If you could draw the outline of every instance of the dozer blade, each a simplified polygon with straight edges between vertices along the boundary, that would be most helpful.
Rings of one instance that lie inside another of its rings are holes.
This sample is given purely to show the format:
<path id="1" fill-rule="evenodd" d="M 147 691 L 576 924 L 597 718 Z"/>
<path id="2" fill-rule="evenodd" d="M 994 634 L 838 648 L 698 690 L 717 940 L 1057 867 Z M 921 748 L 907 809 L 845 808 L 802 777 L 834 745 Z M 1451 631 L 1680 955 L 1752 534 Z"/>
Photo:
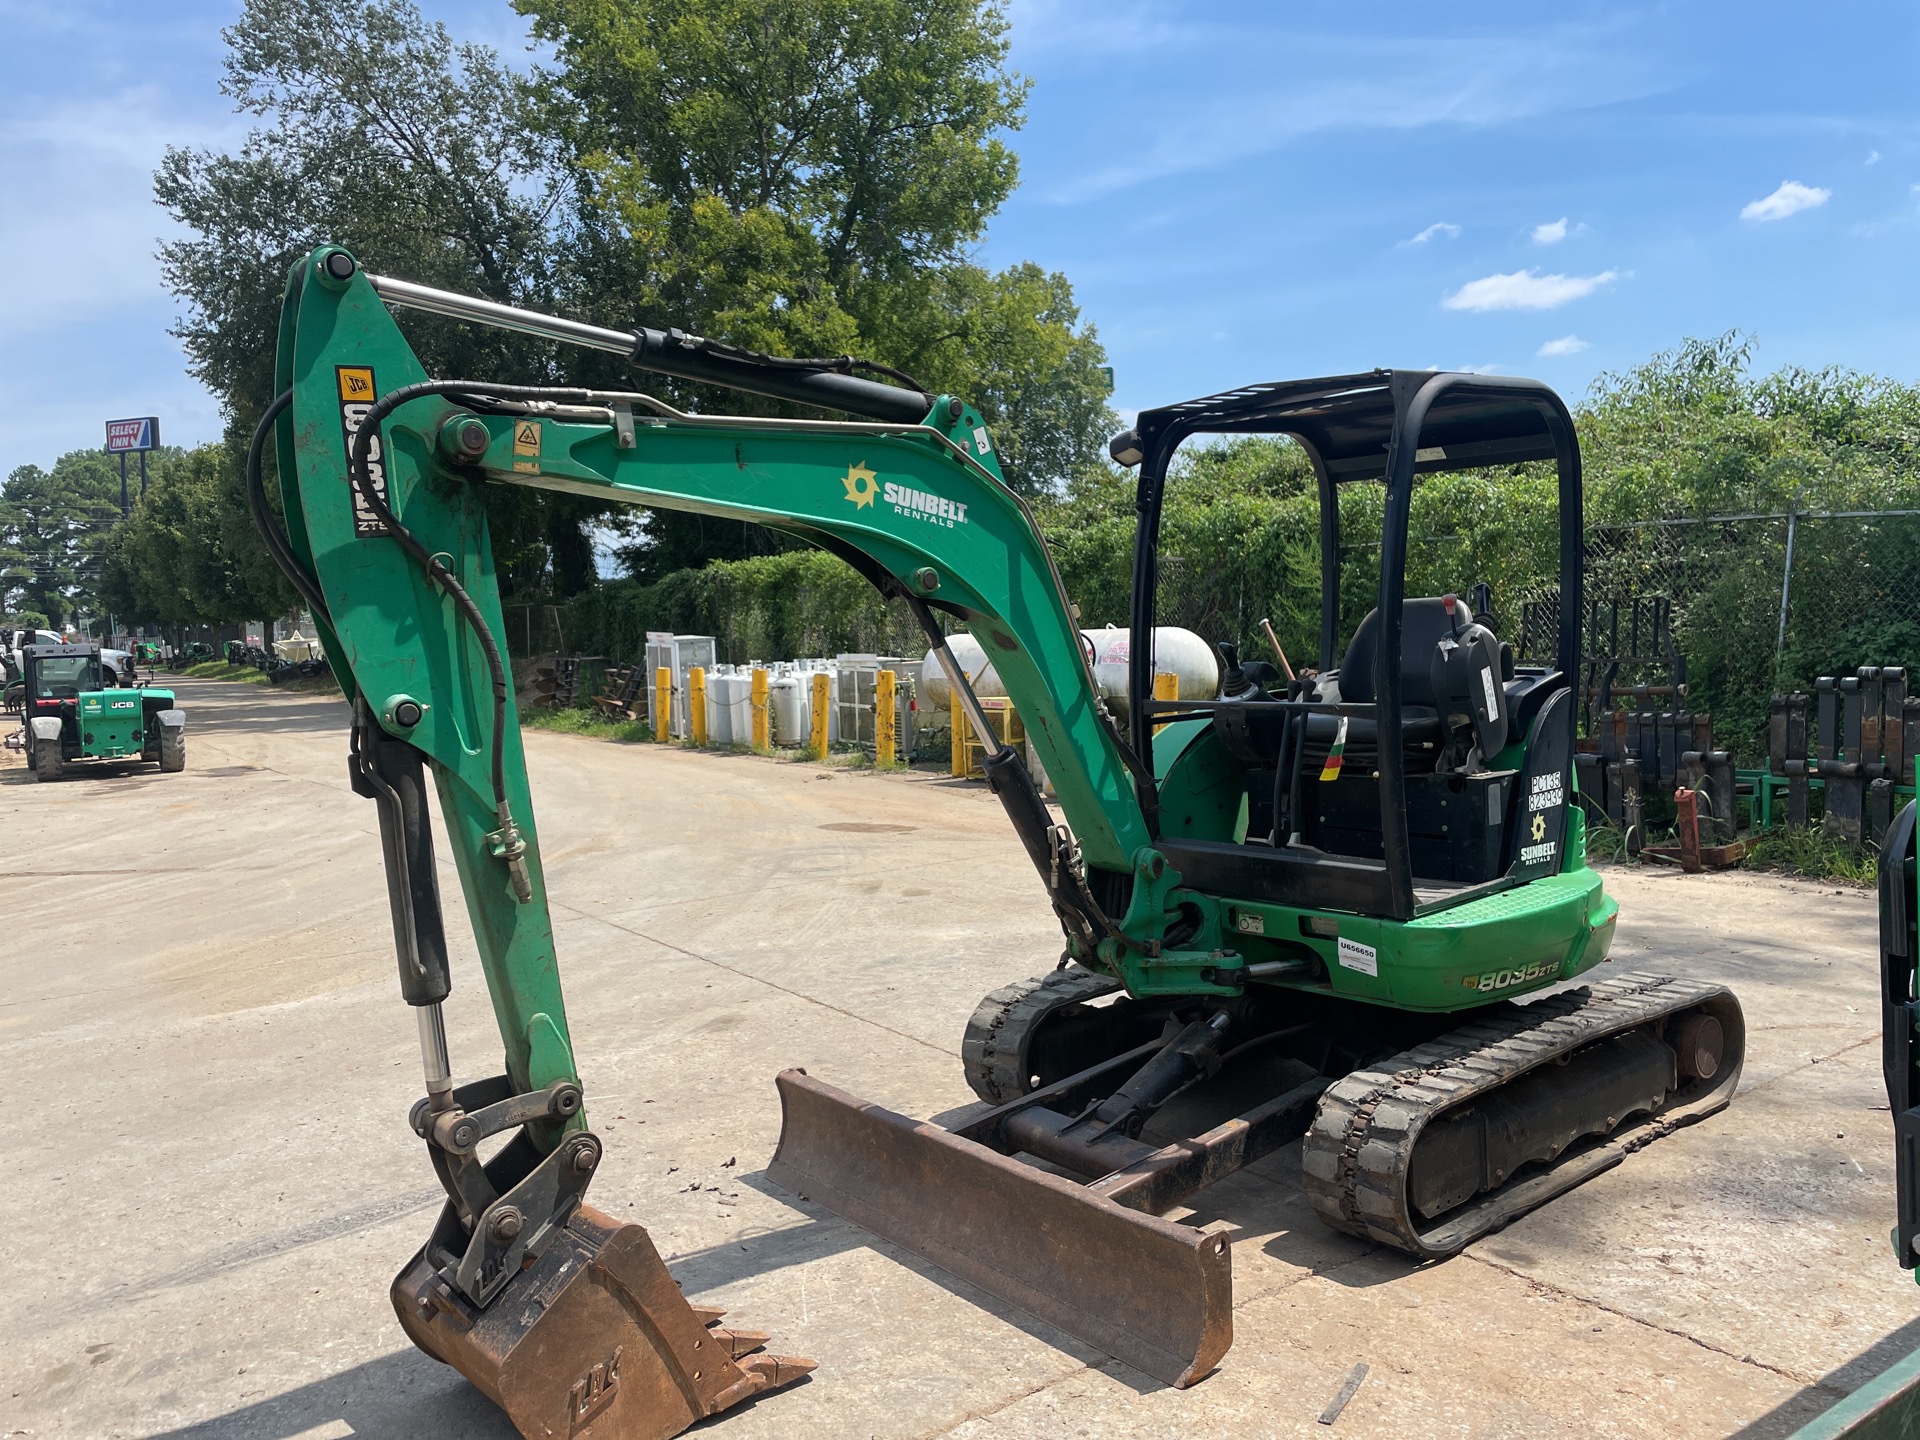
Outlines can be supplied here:
<path id="1" fill-rule="evenodd" d="M 751 1353 L 761 1336 L 717 1327 L 720 1311 L 688 1304 L 644 1229 L 580 1204 L 564 1230 L 482 1310 L 472 1309 L 439 1278 L 422 1250 L 396 1278 L 391 1293 L 401 1324 L 420 1349 L 452 1366 L 497 1403 L 529 1440 L 668 1440 L 698 1421 L 800 1378 L 816 1367 L 811 1360 Z"/>
<path id="2" fill-rule="evenodd" d="M 784 1124 L 767 1177 L 785 1187 L 1167 1384 L 1182 1388 L 1205 1376 L 1232 1344 L 1231 1256 L 1225 1227 L 1202 1230 L 1124 1207 L 1077 1184 L 934 1126 L 885 1110 L 791 1069 L 777 1076 Z"/>

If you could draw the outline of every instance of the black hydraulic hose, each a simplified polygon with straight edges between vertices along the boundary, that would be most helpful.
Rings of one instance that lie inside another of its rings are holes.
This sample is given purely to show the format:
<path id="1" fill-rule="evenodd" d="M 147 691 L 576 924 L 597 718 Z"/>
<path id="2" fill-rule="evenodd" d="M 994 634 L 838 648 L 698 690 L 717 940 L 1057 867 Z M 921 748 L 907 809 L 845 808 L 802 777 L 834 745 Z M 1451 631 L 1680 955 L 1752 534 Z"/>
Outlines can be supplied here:
<path id="1" fill-rule="evenodd" d="M 370 473 L 371 444 L 385 419 L 400 405 L 425 395 L 471 392 L 476 387 L 469 382 L 425 382 L 391 391 L 372 406 L 355 432 L 349 454 L 349 480 L 388 534 L 398 541 L 432 580 L 448 595 L 481 644 L 488 667 L 493 693 L 493 724 L 490 751 L 490 783 L 497 809 L 504 815 L 506 805 L 504 738 L 508 692 L 505 666 L 497 642 L 476 603 L 446 567 L 408 530 L 373 486 Z M 509 388 L 526 391 L 535 387 L 489 387 L 503 394 Z"/>
<path id="2" fill-rule="evenodd" d="M 508 694 L 507 673 L 500 649 L 480 609 L 449 570 L 407 529 L 372 485 L 370 470 L 371 445 L 381 426 L 396 409 L 412 400 L 434 395 L 470 397 L 480 404 L 488 397 L 593 403 L 610 393 L 583 388 L 495 384 L 487 382 L 456 380 L 421 382 L 393 390 L 372 405 L 356 430 L 349 454 L 350 482 L 389 535 L 396 539 L 452 601 L 481 644 L 487 663 L 493 691 L 493 728 L 490 752 L 490 783 L 503 824 L 507 818 L 504 764 L 504 740 Z"/>
<path id="3" fill-rule="evenodd" d="M 250 442 L 245 465 L 245 480 L 250 514 L 272 558 L 316 618 L 331 620 L 317 580 L 299 561 L 275 523 L 266 498 L 261 464 L 265 440 L 278 418 L 291 404 L 294 390 L 290 387 L 274 399 L 260 419 Z"/>

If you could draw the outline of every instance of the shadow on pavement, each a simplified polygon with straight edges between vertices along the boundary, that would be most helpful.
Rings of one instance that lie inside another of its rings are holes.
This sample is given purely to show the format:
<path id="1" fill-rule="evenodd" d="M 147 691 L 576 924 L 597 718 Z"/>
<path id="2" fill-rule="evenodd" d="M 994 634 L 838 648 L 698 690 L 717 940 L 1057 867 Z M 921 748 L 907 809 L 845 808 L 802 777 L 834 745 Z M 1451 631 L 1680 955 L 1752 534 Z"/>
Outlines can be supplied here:
<path id="1" fill-rule="evenodd" d="M 511 1440 L 518 1434 L 504 1414 L 459 1374 L 418 1351 L 407 1348 L 220 1416 L 167 1431 L 147 1432 L 147 1440 L 286 1440 L 312 1432 L 315 1436 L 399 1437 L 469 1437 L 473 1440 Z"/>
<path id="2" fill-rule="evenodd" d="M 1901 1327 L 1759 1418 L 1735 1432 L 1728 1440 L 1774 1440 L 1789 1435 L 1920 1348 L 1920 1320 L 1914 1320 Z"/>

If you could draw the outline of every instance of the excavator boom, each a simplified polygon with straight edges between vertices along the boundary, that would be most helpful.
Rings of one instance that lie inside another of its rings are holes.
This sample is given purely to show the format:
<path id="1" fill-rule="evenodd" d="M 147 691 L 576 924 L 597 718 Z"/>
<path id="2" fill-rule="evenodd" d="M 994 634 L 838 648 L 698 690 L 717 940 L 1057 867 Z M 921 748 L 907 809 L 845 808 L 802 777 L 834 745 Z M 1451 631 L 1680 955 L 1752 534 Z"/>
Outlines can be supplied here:
<path id="1" fill-rule="evenodd" d="M 812 1368 L 810 1362 L 766 1355 L 682 1301 L 641 1228 L 615 1225 L 582 1198 L 601 1156 L 567 1022 L 537 830 L 501 644 L 502 618 L 480 483 L 514 484 L 753 520 L 839 553 L 886 593 L 906 598 L 945 655 L 936 609 L 968 624 L 1016 699 L 1071 820 L 1073 842 L 1051 821 L 1021 763 L 1003 747 L 989 767 L 1068 928 L 1087 952 L 1131 942 L 1086 890 L 1086 863 L 1125 874 L 1149 841 L 1123 744 L 1104 712 L 1061 583 L 1024 503 L 1003 481 L 983 418 L 964 402 L 832 372 L 797 372 L 660 332 L 612 332 L 367 275 L 343 249 L 323 247 L 292 269 L 284 299 L 275 403 L 256 438 L 250 473 L 256 521 L 306 600 L 354 715 L 351 779 L 378 806 L 403 997 L 418 1015 L 426 1096 L 410 1116 L 449 1195 L 432 1237 L 394 1282 L 394 1302 L 409 1336 L 495 1397 L 529 1435 L 662 1436 Z M 429 379 L 395 324 L 391 303 L 615 350 L 666 372 L 884 416 L 813 421 L 687 415 L 647 395 Z M 425 806 L 430 773 L 504 1047 L 506 1074 L 456 1085 L 440 1010 L 452 984 Z M 1207 1260 L 1163 1221 L 1121 1210 L 1180 1264 Z M 265 503 L 259 461 L 269 435 L 275 445 L 286 520 L 283 537 Z M 513 1137 L 490 1162 L 478 1159 L 482 1139 Z"/>

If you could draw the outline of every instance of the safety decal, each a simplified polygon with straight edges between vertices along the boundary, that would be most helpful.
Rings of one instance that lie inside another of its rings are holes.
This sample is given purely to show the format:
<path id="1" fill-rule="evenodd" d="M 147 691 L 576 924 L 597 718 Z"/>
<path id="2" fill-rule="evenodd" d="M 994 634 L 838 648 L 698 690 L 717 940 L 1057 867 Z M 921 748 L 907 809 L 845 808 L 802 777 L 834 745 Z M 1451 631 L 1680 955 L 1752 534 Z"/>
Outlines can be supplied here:
<path id="1" fill-rule="evenodd" d="M 538 420 L 519 420 L 514 426 L 514 456 L 513 467 L 516 472 L 539 473 L 542 442 L 543 423 Z"/>

